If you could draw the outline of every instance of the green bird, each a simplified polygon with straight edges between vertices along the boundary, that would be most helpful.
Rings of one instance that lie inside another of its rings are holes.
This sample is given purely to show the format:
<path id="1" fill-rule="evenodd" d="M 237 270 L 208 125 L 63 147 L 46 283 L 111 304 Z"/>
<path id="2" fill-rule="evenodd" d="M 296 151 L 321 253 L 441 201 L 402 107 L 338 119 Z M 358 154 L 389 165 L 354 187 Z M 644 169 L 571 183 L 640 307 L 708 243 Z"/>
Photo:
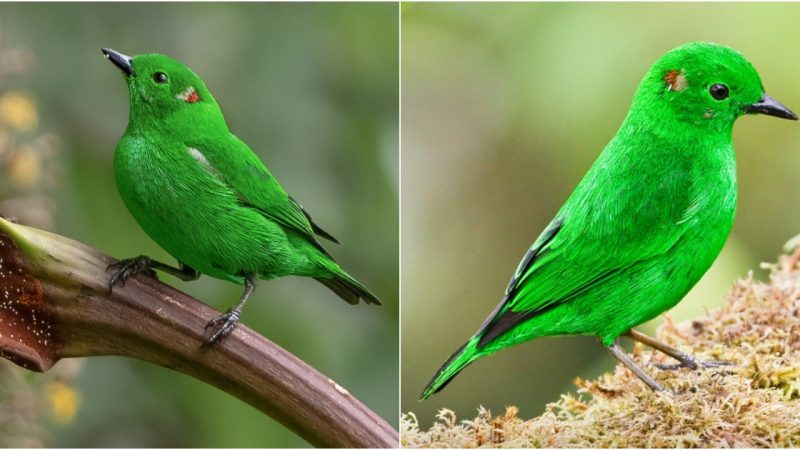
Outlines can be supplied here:
<path id="1" fill-rule="evenodd" d="M 677 47 L 659 58 L 640 82 L 625 121 L 561 209 L 523 257 L 509 284 L 502 300 L 477 331 L 438 371 L 420 396 L 423 400 L 442 389 L 451 379 L 472 362 L 497 351 L 538 337 L 562 335 L 592 335 L 654 391 L 663 388 L 632 361 L 617 342 L 624 333 L 679 360 L 681 367 L 698 368 L 694 358 L 632 329 L 676 305 L 711 265 L 720 252 L 732 227 L 736 208 L 737 188 L 732 129 L 735 120 L 745 114 L 764 114 L 797 121 L 798 117 L 786 107 L 765 93 L 760 78 L 753 66 L 737 51 L 716 43 L 694 42 Z"/>
<path id="2" fill-rule="evenodd" d="M 350 304 L 358 304 L 359 300 L 380 305 L 379 299 L 358 281 L 346 273 L 320 243 L 316 236 L 338 243 L 336 239 L 315 224 L 308 213 L 286 192 L 253 151 L 229 130 L 219 106 L 201 78 L 182 63 L 161 54 L 126 55 L 104 47 L 103 54 L 123 72 L 129 90 L 130 112 L 128 125 L 115 150 L 114 169 L 117 186 L 125 205 L 145 232 L 180 263 L 178 268 L 142 256 L 122 260 L 112 265 L 116 270 L 110 281 L 110 288 L 137 273 L 157 269 L 185 280 L 197 279 L 201 273 L 245 285 L 239 303 L 207 323 L 212 332 L 206 343 L 217 342 L 232 331 L 239 321 L 242 309 L 255 288 L 257 279 L 270 279 L 290 275 L 313 277 Z"/>

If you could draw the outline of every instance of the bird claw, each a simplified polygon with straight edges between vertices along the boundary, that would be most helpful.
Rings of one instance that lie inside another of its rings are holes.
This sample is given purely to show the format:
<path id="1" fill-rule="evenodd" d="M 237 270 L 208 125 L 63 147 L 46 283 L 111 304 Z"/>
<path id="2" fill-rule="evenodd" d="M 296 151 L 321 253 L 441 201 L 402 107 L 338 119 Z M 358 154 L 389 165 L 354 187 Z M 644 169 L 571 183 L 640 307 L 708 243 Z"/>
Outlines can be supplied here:
<path id="1" fill-rule="evenodd" d="M 204 347 L 218 342 L 233 331 L 240 319 L 240 311 L 235 308 L 231 308 L 226 313 L 216 317 L 211 320 L 206 324 L 205 329 L 220 326 L 209 339 L 205 341 L 203 345 Z"/>
<path id="2" fill-rule="evenodd" d="M 139 273 L 148 272 L 155 274 L 151 269 L 152 260 L 148 257 L 144 255 L 132 258 L 122 259 L 108 265 L 106 271 L 113 269 L 117 269 L 115 273 L 111 276 L 109 283 L 109 291 L 113 290 L 113 286 L 114 286 L 120 283 L 124 287 L 127 280 L 131 277 Z"/>

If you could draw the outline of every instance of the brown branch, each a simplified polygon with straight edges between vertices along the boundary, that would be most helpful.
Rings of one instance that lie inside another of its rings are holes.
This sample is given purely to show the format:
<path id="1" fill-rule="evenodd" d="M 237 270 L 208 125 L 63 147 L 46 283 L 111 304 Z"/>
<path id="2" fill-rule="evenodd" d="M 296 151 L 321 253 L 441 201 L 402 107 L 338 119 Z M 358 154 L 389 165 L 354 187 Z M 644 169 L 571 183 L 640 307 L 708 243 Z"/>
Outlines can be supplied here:
<path id="1" fill-rule="evenodd" d="M 237 397 L 277 420 L 313 445 L 328 447 L 398 447 L 397 431 L 333 381 L 280 347 L 242 325 L 219 344 L 202 348 L 204 325 L 218 313 L 213 309 L 147 275 L 134 276 L 125 286 L 109 291 L 106 267 L 114 259 L 84 245 L 60 236 L 0 219 L 0 356 L 34 371 L 45 371 L 61 358 L 102 355 L 123 355 L 151 362 L 198 378 Z"/>

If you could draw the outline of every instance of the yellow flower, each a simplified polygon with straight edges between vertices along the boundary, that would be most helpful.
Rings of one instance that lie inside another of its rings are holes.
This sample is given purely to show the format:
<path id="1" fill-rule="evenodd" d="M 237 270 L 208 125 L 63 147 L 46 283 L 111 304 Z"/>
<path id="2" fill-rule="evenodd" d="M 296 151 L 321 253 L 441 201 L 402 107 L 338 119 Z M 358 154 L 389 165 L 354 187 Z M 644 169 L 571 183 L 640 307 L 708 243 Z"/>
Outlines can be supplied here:
<path id="1" fill-rule="evenodd" d="M 3 123 L 19 131 L 29 131 L 37 127 L 38 120 L 38 115 L 35 106 L 29 97 L 19 92 L 12 91 L 0 97 L 0 123 Z"/>
<path id="2" fill-rule="evenodd" d="M 8 144 L 8 139 L 7 141 L 8 134 L 5 128 L 0 128 L 0 157 L 2 157 L 5 152 L 6 152 Z"/>
<path id="3" fill-rule="evenodd" d="M 47 399 L 50 405 L 51 412 L 56 422 L 63 425 L 70 423 L 74 418 L 80 403 L 78 393 L 68 385 L 60 382 L 52 382 L 47 386 L 46 391 Z"/>
<path id="4" fill-rule="evenodd" d="M 24 188 L 32 186 L 38 182 L 41 172 L 41 166 L 40 159 L 34 150 L 26 146 L 19 149 L 19 151 L 13 155 L 9 169 L 10 175 L 14 185 L 20 188 Z"/>

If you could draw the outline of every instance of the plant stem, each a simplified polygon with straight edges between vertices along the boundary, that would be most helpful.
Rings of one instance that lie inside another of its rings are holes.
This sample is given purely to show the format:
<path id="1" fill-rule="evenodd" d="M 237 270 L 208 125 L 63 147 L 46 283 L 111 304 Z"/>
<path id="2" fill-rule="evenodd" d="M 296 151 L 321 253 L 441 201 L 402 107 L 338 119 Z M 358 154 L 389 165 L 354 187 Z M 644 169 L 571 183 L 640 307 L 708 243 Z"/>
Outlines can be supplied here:
<path id="1" fill-rule="evenodd" d="M 108 289 L 109 274 L 106 269 L 112 258 L 82 244 L 60 236 L 0 219 L 0 355 L 24 367 L 38 371 L 47 370 L 61 358 L 104 355 L 121 355 L 148 361 L 190 375 L 226 391 L 269 415 L 315 446 L 332 447 L 398 447 L 397 431 L 332 380 L 264 337 L 241 325 L 221 342 L 203 348 L 205 324 L 218 314 L 214 309 L 146 274 L 135 275 L 124 285 Z"/>

